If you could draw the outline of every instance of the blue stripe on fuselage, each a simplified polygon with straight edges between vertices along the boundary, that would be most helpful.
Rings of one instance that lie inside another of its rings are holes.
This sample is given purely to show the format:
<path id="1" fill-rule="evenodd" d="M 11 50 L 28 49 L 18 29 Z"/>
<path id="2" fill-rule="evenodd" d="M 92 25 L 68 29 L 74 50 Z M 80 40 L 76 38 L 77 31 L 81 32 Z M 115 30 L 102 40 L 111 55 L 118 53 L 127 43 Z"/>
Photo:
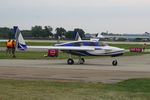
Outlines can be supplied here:
<path id="1" fill-rule="evenodd" d="M 109 55 L 108 53 L 106 54 L 97 55 L 88 53 L 90 52 L 84 51 L 71 50 L 69 51 L 63 50 L 61 51 L 69 53 L 73 55 L 84 56 L 110 56 L 114 57 L 123 55 L 123 53 L 118 53 L 114 54 L 110 53 Z"/>

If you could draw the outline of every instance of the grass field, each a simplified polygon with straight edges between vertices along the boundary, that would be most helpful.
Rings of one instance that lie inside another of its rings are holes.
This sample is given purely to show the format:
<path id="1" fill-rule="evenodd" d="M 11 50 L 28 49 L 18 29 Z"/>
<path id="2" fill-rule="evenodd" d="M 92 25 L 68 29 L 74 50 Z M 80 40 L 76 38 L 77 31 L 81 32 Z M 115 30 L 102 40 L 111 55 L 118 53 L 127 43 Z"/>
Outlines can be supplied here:
<path id="1" fill-rule="evenodd" d="M 117 47 L 126 49 L 135 48 L 142 48 L 142 44 L 108 44 L 108 45 Z M 150 45 L 147 44 L 146 47 L 146 49 L 150 49 Z"/>
<path id="2" fill-rule="evenodd" d="M 0 52 L 0 59 L 68 59 L 69 55 L 65 53 L 60 52 L 58 56 L 59 57 L 44 57 L 45 54 L 47 54 L 47 52 L 23 52 L 19 51 L 21 52 L 16 52 L 16 58 L 12 58 L 12 56 L 6 56 L 5 52 Z M 79 57 L 77 56 L 73 56 L 75 55 L 71 56 L 76 59 L 77 58 Z M 93 58 L 91 57 L 85 57 L 88 58 Z"/>
<path id="3" fill-rule="evenodd" d="M 57 43 L 55 42 L 27 42 L 25 43 L 29 46 L 51 46 Z M 0 47 L 6 47 L 6 42 L 1 42 L 0 45 Z"/>
<path id="4" fill-rule="evenodd" d="M 59 56 L 57 57 L 44 57 L 44 54 L 47 54 L 47 52 L 16 52 L 16 58 L 14 59 L 67 59 L 69 57 L 68 54 L 64 53 L 59 53 Z M 121 48 L 128 49 L 132 47 L 138 47 L 142 48 L 142 45 L 138 44 L 110 44 L 108 45 L 117 47 Z M 30 46 L 48 46 L 56 44 L 56 42 L 27 42 L 27 45 Z M 146 54 L 150 54 L 150 52 L 143 52 L 139 53 L 131 52 L 133 53 L 127 52 L 122 56 L 132 56 Z M 14 58 L 5 55 L 5 52 L 0 51 L 0 59 L 12 59 Z M 5 42 L 1 42 L 0 45 L 0 47 L 4 47 L 6 44 Z M 150 49 L 150 45 L 147 45 L 147 49 Z M 73 56 L 74 59 L 75 57 L 75 59 L 79 57 L 75 56 Z M 94 58 L 92 57 L 84 57 L 87 58 Z"/>
<path id="5" fill-rule="evenodd" d="M 5 52 L 0 51 L 0 59 L 68 59 L 69 55 L 66 53 L 64 53 L 60 52 L 58 57 L 44 57 L 44 54 L 47 54 L 47 52 L 16 52 L 16 58 L 12 58 L 12 56 L 6 56 Z M 133 52 L 125 52 L 123 56 L 133 56 L 146 54 L 150 54 L 150 52 L 139 52 L 141 53 Z M 83 58 L 90 58 L 88 59 L 92 58 L 96 58 L 93 56 L 94 57 L 90 56 L 86 56 Z M 73 56 L 75 55 L 71 56 L 75 59 L 78 59 L 78 56 Z"/>
<path id="6" fill-rule="evenodd" d="M 110 84 L 97 83 L 87 82 L 59 82 L 45 81 L 35 80 L 37 81 L 31 80 L 16 80 L 0 79 L 0 100 L 149 100 L 150 96 L 150 79 L 133 79 L 127 80 L 123 82 Z"/>
<path id="7" fill-rule="evenodd" d="M 142 44 L 108 44 L 108 45 L 117 47 L 126 49 L 133 48 L 138 48 L 136 47 L 141 48 L 142 48 Z M 57 43 L 55 42 L 26 42 L 28 46 L 52 46 Z M 5 47 L 6 45 L 6 43 L 5 42 L 1 42 L 0 45 L 0 47 Z M 150 45 L 148 44 L 147 43 L 146 49 L 150 49 Z"/>

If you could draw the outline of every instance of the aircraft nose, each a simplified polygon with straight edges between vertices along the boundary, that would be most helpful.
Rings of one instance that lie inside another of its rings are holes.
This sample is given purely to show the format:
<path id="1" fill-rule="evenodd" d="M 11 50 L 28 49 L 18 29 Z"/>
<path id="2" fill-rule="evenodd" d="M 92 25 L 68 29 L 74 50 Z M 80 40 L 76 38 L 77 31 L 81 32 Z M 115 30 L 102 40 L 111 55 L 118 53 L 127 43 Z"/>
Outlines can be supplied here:
<path id="1" fill-rule="evenodd" d="M 125 51 L 125 49 L 119 48 L 115 48 L 116 53 L 117 52 L 121 52 L 124 53 Z"/>

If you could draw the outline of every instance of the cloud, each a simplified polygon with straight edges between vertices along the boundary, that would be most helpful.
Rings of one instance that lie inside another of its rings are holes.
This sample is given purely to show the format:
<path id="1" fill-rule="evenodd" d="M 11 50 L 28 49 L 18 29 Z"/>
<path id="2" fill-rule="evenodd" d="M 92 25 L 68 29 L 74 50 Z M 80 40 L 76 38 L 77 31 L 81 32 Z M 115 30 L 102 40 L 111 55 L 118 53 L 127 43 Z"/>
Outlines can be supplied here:
<path id="1" fill-rule="evenodd" d="M 50 2 L 52 3 L 50 4 L 65 6 L 148 6 L 150 3 L 150 1 L 148 0 L 45 0 L 43 1 Z"/>
<path id="2" fill-rule="evenodd" d="M 20 23 L 19 26 L 30 28 L 31 26 L 38 25 L 50 25 L 58 27 L 61 26 L 65 28 L 68 27 L 68 29 L 72 29 L 75 27 L 83 28 L 87 30 L 87 32 L 98 32 L 110 29 L 113 31 L 111 32 L 118 32 L 116 31 L 123 32 L 130 31 L 139 33 L 142 30 L 136 30 L 142 28 L 144 29 L 142 31 L 146 30 L 145 31 L 149 30 L 148 26 L 150 25 L 146 24 L 150 22 L 150 16 L 149 9 L 150 1 L 148 0 L 1 0 L 0 7 L 1 18 L 0 21 L 0 26 L 11 26 Z M 130 25 L 132 24 L 134 28 L 131 29 L 129 25 Z"/>
<path id="3" fill-rule="evenodd" d="M 150 1 L 148 0 L 3 0 L 0 5 L 3 6 L 1 5 L 10 6 L 24 6 L 28 7 L 30 6 L 35 7 L 50 6 L 48 7 L 53 6 L 58 6 L 56 7 L 63 6 L 75 6 L 73 7 L 84 6 L 82 7 L 88 6 L 92 7 L 99 6 L 148 6 L 150 5 Z"/>

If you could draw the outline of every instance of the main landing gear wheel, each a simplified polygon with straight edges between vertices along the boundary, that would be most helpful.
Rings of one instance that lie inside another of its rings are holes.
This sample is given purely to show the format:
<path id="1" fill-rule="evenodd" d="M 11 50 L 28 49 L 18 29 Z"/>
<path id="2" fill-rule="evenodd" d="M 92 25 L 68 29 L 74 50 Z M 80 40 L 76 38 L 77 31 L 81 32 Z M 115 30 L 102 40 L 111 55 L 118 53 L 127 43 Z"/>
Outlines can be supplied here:
<path id="1" fill-rule="evenodd" d="M 85 62 L 84 58 L 81 58 L 83 62 Z"/>
<path id="2" fill-rule="evenodd" d="M 74 60 L 70 58 L 67 60 L 67 63 L 71 65 L 72 64 L 74 64 Z"/>
<path id="3" fill-rule="evenodd" d="M 85 61 L 84 58 L 79 58 L 79 62 L 77 63 L 81 64 L 84 64 Z"/>
<path id="4" fill-rule="evenodd" d="M 117 60 L 113 60 L 112 64 L 113 66 L 117 66 L 118 63 Z"/>

